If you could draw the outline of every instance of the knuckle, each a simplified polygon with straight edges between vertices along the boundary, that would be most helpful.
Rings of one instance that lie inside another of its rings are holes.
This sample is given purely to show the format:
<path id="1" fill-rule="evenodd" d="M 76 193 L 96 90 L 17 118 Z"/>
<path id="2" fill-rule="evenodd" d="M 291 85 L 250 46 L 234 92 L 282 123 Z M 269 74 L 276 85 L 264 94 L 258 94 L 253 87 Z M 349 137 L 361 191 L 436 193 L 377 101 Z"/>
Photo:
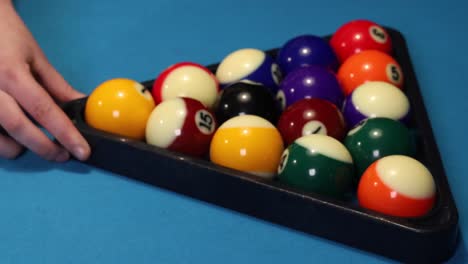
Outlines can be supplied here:
<path id="1" fill-rule="evenodd" d="M 81 136 L 77 129 L 73 126 L 74 125 L 70 126 L 63 125 L 63 126 L 57 128 L 57 129 L 53 134 L 56 140 L 67 149 L 71 151 L 78 145 L 82 144 L 81 140 L 80 142 Z M 66 123 L 61 123 L 64 124 Z"/>
<path id="2" fill-rule="evenodd" d="M 52 110 L 53 106 L 52 104 L 48 102 L 38 101 L 32 107 L 32 109 L 30 113 L 37 121 L 41 123 L 48 117 Z"/>
<path id="3" fill-rule="evenodd" d="M 31 73 L 31 66 L 27 63 L 16 63 L 0 63 L 0 89 L 12 95 L 14 89 L 23 84 L 24 84 L 24 73 Z"/>
<path id="4" fill-rule="evenodd" d="M 73 141 L 74 131 L 70 128 L 72 127 L 62 127 L 64 128 L 59 128 L 54 135 L 60 142 L 64 142 L 64 144 L 66 144 Z"/>
<path id="5" fill-rule="evenodd" d="M 8 91 L 13 86 L 20 81 L 20 74 L 15 68 L 4 66 L 0 66 L 0 81 L 3 85 L 2 86 L 3 89 Z"/>
<path id="6" fill-rule="evenodd" d="M 2 125 L 6 131 L 7 130 L 10 134 L 20 134 L 25 130 L 26 126 L 25 120 L 19 116 L 15 116 L 17 115 L 10 117 L 2 123 Z"/>

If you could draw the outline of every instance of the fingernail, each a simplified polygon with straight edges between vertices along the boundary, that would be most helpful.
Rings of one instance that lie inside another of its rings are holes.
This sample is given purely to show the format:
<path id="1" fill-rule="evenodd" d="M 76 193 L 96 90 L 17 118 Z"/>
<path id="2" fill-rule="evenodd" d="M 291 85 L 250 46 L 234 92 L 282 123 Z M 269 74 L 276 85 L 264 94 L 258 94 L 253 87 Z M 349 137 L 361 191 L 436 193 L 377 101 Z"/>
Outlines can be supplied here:
<path id="1" fill-rule="evenodd" d="M 55 161 L 58 162 L 64 162 L 68 160 L 69 159 L 69 155 L 68 151 L 67 151 L 64 149 L 63 148 L 57 156 L 56 155 Z"/>
<path id="2" fill-rule="evenodd" d="M 85 149 L 84 147 L 80 146 L 79 146 L 75 148 L 73 152 L 75 157 L 80 160 L 82 161 L 86 159 L 87 159 L 88 154 Z"/>

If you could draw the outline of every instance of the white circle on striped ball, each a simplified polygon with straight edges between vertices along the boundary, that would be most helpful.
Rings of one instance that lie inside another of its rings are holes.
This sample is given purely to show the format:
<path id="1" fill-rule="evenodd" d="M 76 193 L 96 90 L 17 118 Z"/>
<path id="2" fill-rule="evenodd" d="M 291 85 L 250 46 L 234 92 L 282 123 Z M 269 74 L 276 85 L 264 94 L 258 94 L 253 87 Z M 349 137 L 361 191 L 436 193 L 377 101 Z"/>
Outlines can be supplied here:
<path id="1" fill-rule="evenodd" d="M 282 76 L 279 66 L 275 62 L 272 57 L 262 50 L 251 48 L 244 48 L 232 52 L 225 57 L 218 66 L 216 72 L 216 76 L 223 87 L 242 80 L 247 80 L 262 84 L 270 89 L 275 94 L 278 89 L 278 85 L 281 80 Z"/>
<path id="2" fill-rule="evenodd" d="M 295 143 L 307 149 L 312 153 L 320 153 L 320 154 L 334 159 L 346 163 L 353 163 L 352 156 L 343 144 L 339 141 L 329 136 L 325 135 L 317 134 L 312 134 L 314 135 L 309 135 L 301 137 L 295 140 Z"/>
<path id="3" fill-rule="evenodd" d="M 372 82 L 367 82 L 358 87 L 352 94 L 352 100 L 359 112 L 369 117 L 387 117 L 396 120 L 400 119 L 408 113 L 410 108 L 410 104 L 408 98 L 400 89 L 389 83 L 378 81 L 370 81 Z"/>
<path id="4" fill-rule="evenodd" d="M 177 99 L 169 100 L 159 104 L 156 107 L 151 114 L 148 120 L 146 130 L 146 140 L 149 144 L 164 148 L 166 148 L 170 146 L 177 136 L 181 135 L 181 130 L 187 115 L 187 112 L 184 101 L 178 98 Z"/>
<path id="5" fill-rule="evenodd" d="M 410 157 L 399 155 L 394 155 L 382 160 L 377 164 L 376 169 L 381 181 L 390 188 L 397 191 L 401 194 L 414 199 L 424 199 L 433 196 L 435 192 L 435 184 L 431 173 L 424 165 Z"/>
<path id="6" fill-rule="evenodd" d="M 233 52 L 226 56 L 220 64 L 216 72 L 216 76 L 221 83 L 222 84 L 226 84 L 235 82 L 243 79 L 259 67 L 263 62 L 265 58 L 265 53 L 259 50 L 255 49 L 248 48 L 246 49 L 241 49 Z"/>
<path id="7" fill-rule="evenodd" d="M 156 79 L 153 85 L 153 96 L 157 104 L 163 101 L 180 97 L 186 97 L 195 99 L 199 101 L 209 108 L 212 108 L 217 98 L 219 90 L 219 83 L 214 74 L 205 67 L 196 63 L 186 62 L 181 62 L 171 66 L 162 72 Z"/>

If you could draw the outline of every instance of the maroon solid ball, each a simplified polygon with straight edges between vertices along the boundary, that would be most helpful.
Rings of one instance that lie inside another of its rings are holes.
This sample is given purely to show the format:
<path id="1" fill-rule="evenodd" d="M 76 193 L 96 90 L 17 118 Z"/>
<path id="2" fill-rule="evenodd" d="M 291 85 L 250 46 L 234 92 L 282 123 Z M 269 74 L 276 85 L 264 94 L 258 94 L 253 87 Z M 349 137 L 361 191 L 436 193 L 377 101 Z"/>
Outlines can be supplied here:
<path id="1" fill-rule="evenodd" d="M 278 128 L 286 144 L 289 145 L 296 139 L 303 136 L 313 134 L 322 134 L 330 136 L 338 140 L 342 140 L 345 135 L 346 128 L 343 116 L 337 107 L 329 101 L 317 98 L 308 98 L 297 101 L 286 109 L 282 114 L 278 122 Z"/>

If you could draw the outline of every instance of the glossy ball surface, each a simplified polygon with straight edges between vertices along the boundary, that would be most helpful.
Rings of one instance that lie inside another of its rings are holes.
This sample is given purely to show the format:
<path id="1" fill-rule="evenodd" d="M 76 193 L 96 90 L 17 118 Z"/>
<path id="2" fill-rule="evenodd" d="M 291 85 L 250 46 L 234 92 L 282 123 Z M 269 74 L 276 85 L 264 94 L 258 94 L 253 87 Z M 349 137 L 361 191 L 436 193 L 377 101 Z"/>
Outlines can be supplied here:
<path id="1" fill-rule="evenodd" d="M 200 102 L 191 98 L 174 98 L 162 102 L 153 110 L 148 120 L 146 128 L 146 139 L 147 143 L 165 149 L 194 156 L 201 156 L 207 153 L 212 138 L 216 127 L 216 123 L 214 115 Z"/>
<path id="2" fill-rule="evenodd" d="M 349 57 L 357 53 L 367 50 L 378 50 L 388 54 L 390 54 L 392 50 L 392 41 L 387 31 L 375 22 L 367 20 L 355 20 L 348 22 L 339 27 L 330 40 L 330 44 L 341 63 L 345 61 Z"/>
<path id="3" fill-rule="evenodd" d="M 245 80 L 261 84 L 271 89 L 272 93 L 276 93 L 278 86 L 282 79 L 282 73 L 275 61 L 267 54 L 263 51 L 257 49 L 248 48 L 237 50 L 227 55 L 220 63 L 216 71 L 216 76 L 223 87 L 233 83 Z"/>
<path id="4" fill-rule="evenodd" d="M 380 159 L 372 164 L 364 173 L 359 183 L 357 192 L 359 205 L 365 208 L 385 214 L 400 217 L 421 217 L 428 213 L 434 206 L 436 195 L 436 189 L 433 177 L 429 170 L 420 162 L 412 158 L 401 155 L 392 155 Z"/>
<path id="5" fill-rule="evenodd" d="M 256 115 L 264 118 L 274 124 L 277 122 L 280 110 L 277 101 L 269 89 L 262 85 L 242 81 L 230 85 L 222 90 L 215 106 L 215 113 L 218 123 L 221 124 L 233 117 L 244 114 Z"/>
<path id="6" fill-rule="evenodd" d="M 339 83 L 334 73 L 321 66 L 313 65 L 296 69 L 288 74 L 283 81 L 277 94 L 277 98 L 280 102 L 283 108 L 283 109 L 304 98 L 318 98 L 330 101 L 332 103 L 340 107 L 343 101 L 344 96 Z"/>
<path id="7" fill-rule="evenodd" d="M 343 114 L 349 128 L 353 127 L 363 120 L 368 118 L 379 117 L 385 117 L 407 123 L 409 119 L 410 105 L 408 98 L 400 89 L 386 82 L 366 82 L 360 86 L 351 94 L 346 99 L 343 108 Z"/>
<path id="8" fill-rule="evenodd" d="M 215 102 L 219 91 L 219 84 L 214 74 L 205 67 L 196 63 L 186 62 L 180 62 L 169 67 L 159 74 L 153 85 L 152 94 L 156 104 L 158 104 L 163 101 L 179 97 L 186 97 L 195 99 L 203 103 L 206 107 L 211 108 Z"/>
<path id="9" fill-rule="evenodd" d="M 334 71 L 337 69 L 338 63 L 337 57 L 328 42 L 322 38 L 314 35 L 301 35 L 289 40 L 278 50 L 277 61 L 284 75 L 286 76 L 292 71 L 298 68 L 309 65 L 318 65 Z"/>
<path id="10" fill-rule="evenodd" d="M 355 165 L 358 177 L 360 177 L 371 164 L 377 160 L 386 156 L 395 155 L 403 155 L 410 156 L 413 152 L 412 138 L 409 129 L 400 122 L 392 119 L 378 117 L 365 120 L 349 131 L 344 141 L 345 145 L 351 154 Z"/>
<path id="11" fill-rule="evenodd" d="M 288 107 L 280 116 L 277 126 L 281 134 L 286 145 L 290 144 L 295 140 L 303 136 L 314 134 L 321 134 L 330 136 L 338 140 L 342 140 L 344 137 L 346 129 L 344 119 L 339 109 L 334 105 L 328 101 L 316 98 L 301 99 Z"/>
<path id="12" fill-rule="evenodd" d="M 337 77 L 342 87 L 344 94 L 348 95 L 355 89 L 362 84 L 369 81 L 380 81 L 387 82 L 394 85 L 399 88 L 403 87 L 404 76 L 401 68 L 397 61 L 387 54 L 380 51 L 372 50 L 367 50 L 353 55 L 344 62 L 338 70 Z"/>
<path id="13" fill-rule="evenodd" d="M 280 133 L 272 124 L 265 119 L 254 115 L 241 115 L 230 119 L 223 123 L 215 133 L 210 148 L 210 158 L 213 163 L 230 168 L 253 174 L 263 178 L 270 179 L 274 177 L 282 152 L 284 148 Z"/>
<path id="14" fill-rule="evenodd" d="M 121 78 L 107 80 L 95 88 L 88 98 L 86 102 L 84 114 L 85 120 L 88 125 L 94 128 L 107 132 L 134 139 L 143 140 L 145 136 L 145 129 L 147 120 L 155 106 L 151 93 L 141 84 L 133 80 Z"/>
<path id="15" fill-rule="evenodd" d="M 284 151 L 281 157 L 281 162 L 278 168 L 278 177 L 280 181 L 290 186 L 306 192 L 311 192 L 339 199 L 346 199 L 350 197 L 354 180 L 354 172 L 352 158 L 350 154 L 342 143 L 331 137 L 324 135 L 309 135 L 297 139 Z"/>

